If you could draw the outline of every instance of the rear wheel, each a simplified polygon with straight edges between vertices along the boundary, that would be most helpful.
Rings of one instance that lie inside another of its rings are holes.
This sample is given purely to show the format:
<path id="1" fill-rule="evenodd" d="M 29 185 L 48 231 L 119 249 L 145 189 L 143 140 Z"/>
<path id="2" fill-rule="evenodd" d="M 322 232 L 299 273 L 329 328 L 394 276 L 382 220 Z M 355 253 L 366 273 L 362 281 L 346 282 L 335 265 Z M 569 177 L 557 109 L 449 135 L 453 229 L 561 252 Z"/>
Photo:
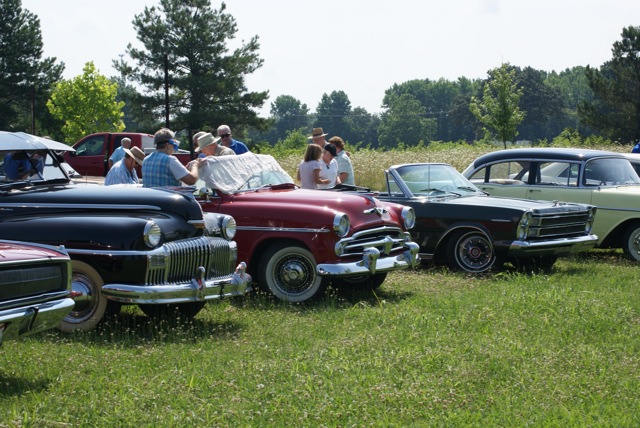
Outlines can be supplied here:
<path id="1" fill-rule="evenodd" d="M 86 331 L 93 329 L 104 317 L 107 306 L 107 299 L 102 295 L 101 290 L 104 283 L 99 274 L 89 265 L 80 261 L 72 260 L 72 290 L 74 297 L 75 304 L 73 309 L 61 322 L 57 328 L 63 332 Z"/>
<path id="2" fill-rule="evenodd" d="M 634 224 L 627 228 L 624 235 L 623 244 L 623 250 L 626 257 L 632 260 L 636 261 L 640 261 L 640 224 Z"/>
<path id="3" fill-rule="evenodd" d="M 273 294 L 281 300 L 292 302 L 302 302 L 313 298 L 321 294 L 324 290 L 326 283 L 316 272 L 317 265 L 313 254 L 308 250 L 297 244 L 284 242 L 273 244 L 267 248 L 259 264 L 258 277 L 260 285 L 267 288 Z"/>
<path id="4" fill-rule="evenodd" d="M 138 305 L 142 312 L 149 317 L 159 319 L 174 319 L 178 318 L 187 319 L 193 319 L 204 307 L 206 302 L 188 302 L 190 303 L 172 304 L 142 304 Z"/>
<path id="5" fill-rule="evenodd" d="M 496 261 L 496 257 L 491 240 L 486 234 L 475 230 L 469 231 L 460 231 L 454 234 L 449 241 L 447 247 L 447 262 L 452 269 L 472 273 L 484 273 L 490 270 Z"/>

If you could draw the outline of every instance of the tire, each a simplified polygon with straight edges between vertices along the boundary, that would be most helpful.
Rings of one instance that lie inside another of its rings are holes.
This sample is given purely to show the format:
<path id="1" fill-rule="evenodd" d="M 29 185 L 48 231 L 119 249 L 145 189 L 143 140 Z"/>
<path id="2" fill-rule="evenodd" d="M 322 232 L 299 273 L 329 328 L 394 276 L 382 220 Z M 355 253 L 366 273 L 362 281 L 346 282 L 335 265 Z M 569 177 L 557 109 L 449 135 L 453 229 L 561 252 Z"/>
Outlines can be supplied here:
<path id="1" fill-rule="evenodd" d="M 631 260 L 636 261 L 640 261 L 640 224 L 634 224 L 627 228 L 624 234 L 623 243 L 623 250 L 626 257 Z"/>
<path id="2" fill-rule="evenodd" d="M 451 269 L 475 274 L 484 273 L 490 270 L 496 261 L 496 257 L 491 240 L 486 234 L 475 230 L 469 230 L 456 232 L 449 241 L 447 247 L 447 260 L 448 264 Z"/>
<path id="3" fill-rule="evenodd" d="M 194 318 L 204 307 L 206 302 L 188 302 L 190 303 L 172 304 L 142 304 L 138 305 L 142 312 L 150 318 L 159 319 L 175 319 L 180 318 L 188 320 Z"/>
<path id="4" fill-rule="evenodd" d="M 347 291 L 350 290 L 375 290 L 381 286 L 387 277 L 387 272 L 372 275 L 337 278 L 332 280 L 332 285 L 336 288 Z"/>
<path id="5" fill-rule="evenodd" d="M 101 290 L 104 283 L 99 274 L 89 265 L 80 261 L 72 260 L 72 291 L 81 293 L 80 296 L 74 298 L 75 304 L 73 309 L 60 323 L 57 328 L 62 332 L 88 331 L 94 328 L 104 317 L 107 306 L 107 299 L 102 295 Z"/>
<path id="6" fill-rule="evenodd" d="M 260 285 L 267 288 L 273 295 L 282 300 L 290 302 L 301 302 L 309 300 L 322 294 L 327 283 L 316 272 L 317 264 L 312 253 L 299 245 L 285 242 L 270 245 L 259 262 L 258 277 Z"/>

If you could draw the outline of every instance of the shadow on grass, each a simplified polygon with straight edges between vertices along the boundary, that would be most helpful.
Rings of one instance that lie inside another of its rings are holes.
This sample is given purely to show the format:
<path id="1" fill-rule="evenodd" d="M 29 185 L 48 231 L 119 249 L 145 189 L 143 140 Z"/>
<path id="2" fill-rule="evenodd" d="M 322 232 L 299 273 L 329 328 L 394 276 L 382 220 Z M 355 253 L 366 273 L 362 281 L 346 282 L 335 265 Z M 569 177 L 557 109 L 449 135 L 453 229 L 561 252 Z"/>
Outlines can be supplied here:
<path id="1" fill-rule="evenodd" d="M 7 397 L 20 396 L 26 393 L 40 392 L 48 389 L 51 382 L 48 380 L 41 379 L 33 381 L 20 378 L 10 377 L 0 374 L 0 397 Z"/>

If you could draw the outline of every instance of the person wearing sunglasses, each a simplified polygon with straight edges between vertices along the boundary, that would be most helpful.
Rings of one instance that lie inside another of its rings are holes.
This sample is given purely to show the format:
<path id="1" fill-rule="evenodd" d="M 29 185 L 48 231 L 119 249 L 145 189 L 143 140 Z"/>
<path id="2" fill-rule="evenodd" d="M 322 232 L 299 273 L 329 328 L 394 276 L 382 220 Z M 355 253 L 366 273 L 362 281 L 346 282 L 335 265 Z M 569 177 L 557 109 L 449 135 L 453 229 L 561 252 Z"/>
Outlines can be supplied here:
<path id="1" fill-rule="evenodd" d="M 155 133 L 154 138 L 154 142 L 156 146 L 156 150 L 147 156 L 144 161 L 142 167 L 143 187 L 156 187 L 179 186 L 183 183 L 187 185 L 194 185 L 198 179 L 198 170 L 202 165 L 204 161 L 200 158 L 195 159 L 189 163 L 189 169 L 180 163 L 180 161 L 173 155 L 179 148 L 179 143 L 175 138 L 175 134 L 170 129 L 162 128 Z"/>
<path id="2" fill-rule="evenodd" d="M 238 155 L 245 153 L 249 151 L 248 147 L 243 142 L 233 139 L 230 127 L 227 125 L 220 125 L 217 129 L 217 134 L 221 139 L 222 145 L 231 149 Z"/>

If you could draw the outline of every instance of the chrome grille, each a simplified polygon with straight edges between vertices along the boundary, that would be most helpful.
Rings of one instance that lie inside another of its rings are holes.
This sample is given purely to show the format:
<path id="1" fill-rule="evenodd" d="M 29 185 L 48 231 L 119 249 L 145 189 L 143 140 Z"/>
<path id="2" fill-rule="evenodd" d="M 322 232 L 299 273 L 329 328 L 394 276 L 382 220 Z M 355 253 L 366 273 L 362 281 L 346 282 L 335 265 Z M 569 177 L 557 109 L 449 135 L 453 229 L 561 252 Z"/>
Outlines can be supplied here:
<path id="1" fill-rule="evenodd" d="M 336 252 L 338 256 L 360 256 L 366 248 L 376 247 L 382 254 L 389 254 L 395 251 L 402 250 L 405 242 L 410 241 L 409 234 L 403 232 L 401 228 L 385 226 L 356 232 L 351 237 L 345 238 L 339 241 L 336 246 Z"/>
<path id="2" fill-rule="evenodd" d="M 221 238 L 207 237 L 200 237 L 170 242 L 155 250 L 148 257 L 148 266 L 146 280 L 146 285 L 155 285 L 190 282 L 199 266 L 205 267 L 206 279 L 214 279 L 226 276 L 233 272 L 235 260 L 235 242 L 230 242 Z"/>
<path id="3" fill-rule="evenodd" d="M 0 300 L 9 300 L 37 295 L 52 292 L 66 290 L 68 285 L 66 281 L 66 271 L 63 264 L 59 264 L 44 265 L 38 266 L 25 264 L 18 267 L 7 268 L 0 270 Z"/>
<path id="4" fill-rule="evenodd" d="M 578 212 L 572 213 L 552 214 L 536 213 L 534 212 L 528 235 L 530 239 L 538 239 L 563 237 L 580 236 L 586 234 L 586 227 L 589 217 L 589 212 Z"/>

